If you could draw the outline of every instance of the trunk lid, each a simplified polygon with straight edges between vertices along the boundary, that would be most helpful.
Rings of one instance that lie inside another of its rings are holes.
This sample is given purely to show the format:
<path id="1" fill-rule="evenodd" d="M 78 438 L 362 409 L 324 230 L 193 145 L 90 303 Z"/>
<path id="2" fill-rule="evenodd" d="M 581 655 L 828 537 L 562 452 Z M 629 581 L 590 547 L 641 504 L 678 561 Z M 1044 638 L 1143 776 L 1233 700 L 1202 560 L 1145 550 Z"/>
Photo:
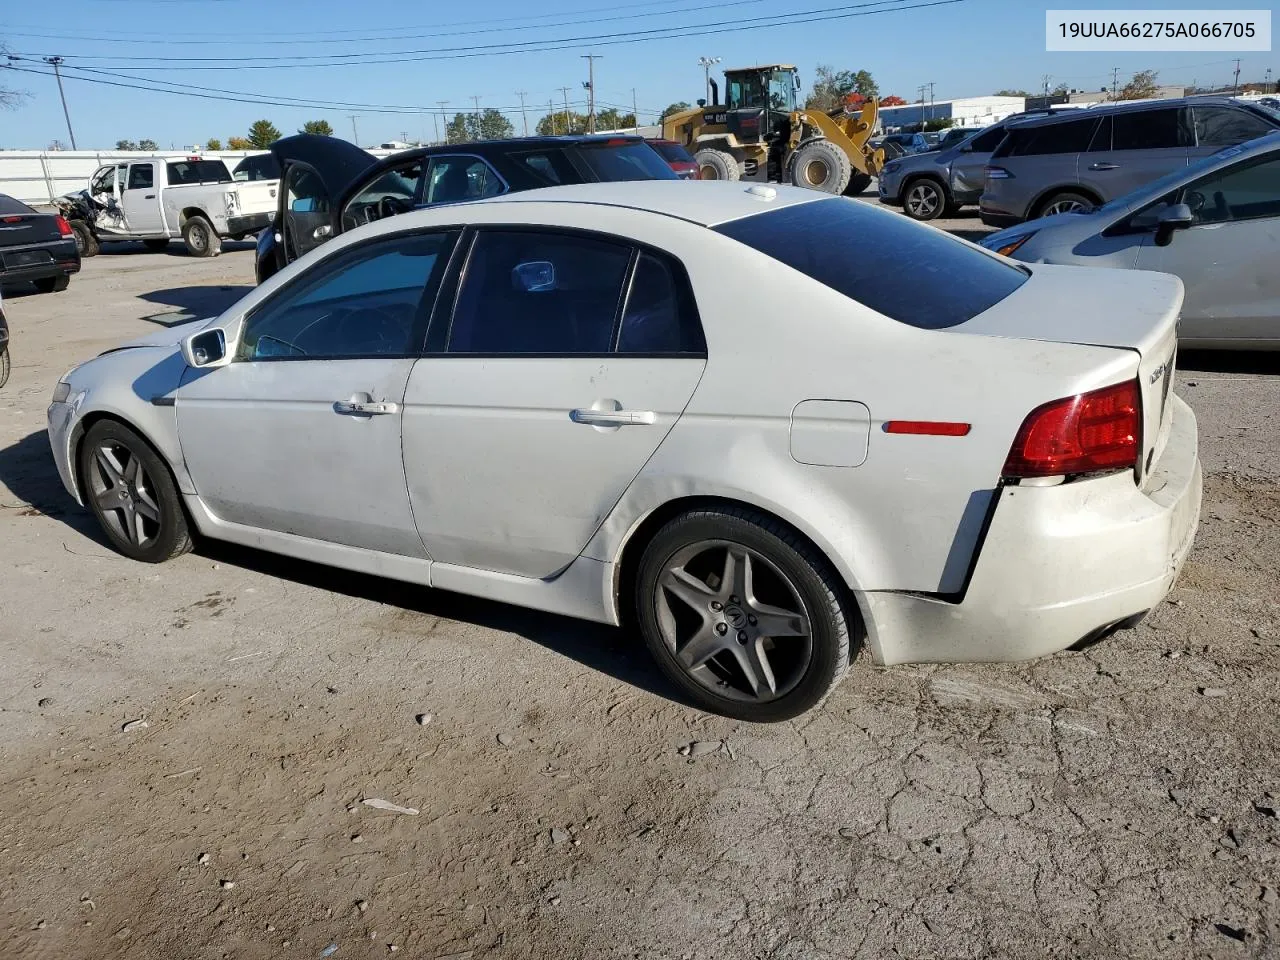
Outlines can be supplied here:
<path id="1" fill-rule="evenodd" d="M 59 231 L 55 216 L 46 214 L 32 213 L 0 213 L 0 250 L 65 239 L 64 235 Z"/>
<path id="2" fill-rule="evenodd" d="M 1139 354 L 1138 375 L 1143 407 L 1143 451 L 1138 471 L 1140 480 L 1158 462 L 1168 437 L 1172 414 L 1171 395 L 1177 344 L 1177 322 L 1185 293 L 1181 279 L 1161 273 L 1064 266 L 1034 265 L 1030 279 L 1012 295 L 966 323 L 949 329 L 964 333 L 1129 349 Z"/>

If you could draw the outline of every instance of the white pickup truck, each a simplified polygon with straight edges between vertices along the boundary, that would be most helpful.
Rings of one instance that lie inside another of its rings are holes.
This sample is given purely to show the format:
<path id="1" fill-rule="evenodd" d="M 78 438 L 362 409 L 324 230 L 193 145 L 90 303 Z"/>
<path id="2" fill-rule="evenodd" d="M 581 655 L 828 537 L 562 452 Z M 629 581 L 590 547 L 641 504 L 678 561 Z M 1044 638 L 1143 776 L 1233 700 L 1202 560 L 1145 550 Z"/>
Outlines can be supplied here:
<path id="1" fill-rule="evenodd" d="M 59 206 L 72 225 L 83 257 L 96 255 L 100 243 L 121 240 L 143 240 L 150 249 L 163 250 L 171 239 L 181 236 L 191 256 L 210 257 L 220 254 L 222 238 L 243 239 L 270 225 L 277 207 L 278 181 L 235 181 L 223 160 L 191 155 L 124 160 L 101 167 L 91 177 L 87 191 L 63 199 Z"/>

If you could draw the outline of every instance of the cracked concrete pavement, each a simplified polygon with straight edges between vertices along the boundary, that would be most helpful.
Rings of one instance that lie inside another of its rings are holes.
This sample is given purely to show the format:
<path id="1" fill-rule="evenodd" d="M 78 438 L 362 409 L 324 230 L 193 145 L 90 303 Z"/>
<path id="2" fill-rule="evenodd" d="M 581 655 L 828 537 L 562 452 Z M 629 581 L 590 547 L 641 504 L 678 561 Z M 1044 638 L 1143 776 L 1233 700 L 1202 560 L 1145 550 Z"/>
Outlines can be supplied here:
<path id="1" fill-rule="evenodd" d="M 790 724 L 757 728 L 698 713 L 680 702 L 632 637 L 604 628 L 212 544 L 163 567 L 139 566 L 114 555 L 60 486 L 46 446 L 43 413 L 54 380 L 71 364 L 164 322 L 215 308 L 251 284 L 251 253 L 246 243 L 211 261 L 122 249 L 90 261 L 64 294 L 5 296 L 13 332 L 13 376 L 0 398 L 0 955 L 27 958 L 315 958 L 331 943 L 345 957 L 530 957 L 711 958 L 1260 957 L 1280 955 L 1280 766 L 1277 762 L 1280 472 L 1276 458 L 1280 371 L 1274 357 L 1182 356 L 1177 389 L 1199 415 L 1206 482 L 1202 527 L 1178 589 L 1146 622 L 1089 650 L 1018 665 L 874 667 L 862 659 L 823 708 Z M 690 758 L 677 752 L 692 741 L 725 741 L 727 748 Z M 417 817 L 377 810 L 358 802 L 372 797 L 419 810 Z M 948 226 L 979 232 L 973 217 Z"/>

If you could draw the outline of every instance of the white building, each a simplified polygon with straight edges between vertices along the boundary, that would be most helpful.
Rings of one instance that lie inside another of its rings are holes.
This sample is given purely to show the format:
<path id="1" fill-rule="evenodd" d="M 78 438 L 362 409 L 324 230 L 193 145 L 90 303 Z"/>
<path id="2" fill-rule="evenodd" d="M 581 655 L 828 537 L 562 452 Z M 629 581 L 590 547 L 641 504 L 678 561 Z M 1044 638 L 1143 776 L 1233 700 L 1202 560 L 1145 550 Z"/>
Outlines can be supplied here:
<path id="1" fill-rule="evenodd" d="M 956 127 L 979 128 L 999 121 L 1025 109 L 1025 97 L 988 96 L 921 102 L 899 106 L 881 107 L 879 115 L 881 125 L 887 133 L 907 126 L 921 124 L 934 119 L 950 119 Z"/>

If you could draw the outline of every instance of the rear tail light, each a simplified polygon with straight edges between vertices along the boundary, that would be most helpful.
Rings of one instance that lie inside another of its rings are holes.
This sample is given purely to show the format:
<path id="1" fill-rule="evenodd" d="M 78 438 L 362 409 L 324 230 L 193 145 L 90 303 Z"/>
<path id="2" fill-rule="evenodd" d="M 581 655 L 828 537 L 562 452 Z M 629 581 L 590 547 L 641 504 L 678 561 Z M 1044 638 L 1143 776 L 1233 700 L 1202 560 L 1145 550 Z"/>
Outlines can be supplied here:
<path id="1" fill-rule="evenodd" d="M 1013 179 L 1013 174 L 1003 167 L 995 166 L 987 166 L 985 169 L 985 177 L 990 180 L 1001 179 Z"/>
<path id="2" fill-rule="evenodd" d="M 1006 479 L 1054 476 L 1132 469 L 1137 465 L 1141 447 L 1142 419 L 1140 387 L 1137 379 L 1044 404 L 1029 414 L 1019 430 L 1005 465 L 1003 475 Z"/>
<path id="3" fill-rule="evenodd" d="M 22 216 L 15 215 L 13 216 L 7 216 L 0 218 L 0 222 L 8 224 L 19 223 L 26 219 Z"/>
<path id="4" fill-rule="evenodd" d="M 58 231 L 61 236 L 71 236 L 73 232 L 71 227 L 67 220 L 62 216 L 55 216 L 55 221 Z"/>

